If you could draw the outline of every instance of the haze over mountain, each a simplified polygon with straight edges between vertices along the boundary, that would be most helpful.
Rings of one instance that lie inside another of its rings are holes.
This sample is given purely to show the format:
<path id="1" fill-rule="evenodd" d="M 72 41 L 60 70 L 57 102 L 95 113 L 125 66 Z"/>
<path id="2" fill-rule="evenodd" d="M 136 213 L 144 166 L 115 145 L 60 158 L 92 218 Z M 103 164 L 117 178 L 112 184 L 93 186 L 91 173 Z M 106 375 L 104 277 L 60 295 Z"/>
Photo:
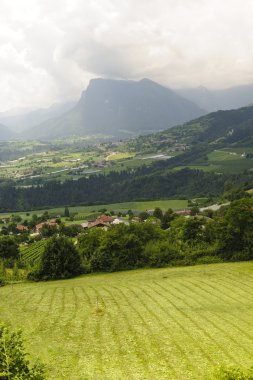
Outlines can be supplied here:
<path id="1" fill-rule="evenodd" d="M 0 140 L 7 140 L 12 138 L 13 137 L 13 133 L 12 132 L 9 128 L 2 124 L 0 124 Z"/>
<path id="2" fill-rule="evenodd" d="M 0 122 L 4 124 L 14 132 L 19 133 L 23 132 L 28 129 L 44 122 L 55 117 L 58 117 L 73 108 L 76 103 L 74 101 L 72 102 L 62 103 L 58 104 L 54 104 L 48 108 L 44 108 L 32 110 L 25 110 L 19 109 L 2 113 L 0 113 Z"/>
<path id="3" fill-rule="evenodd" d="M 150 80 L 144 79 L 137 82 L 107 79 L 94 79 L 90 81 L 87 90 L 83 92 L 79 101 L 75 107 L 60 117 L 52 119 L 29 130 L 23 137 L 36 138 L 51 138 L 64 137 L 72 135 L 86 135 L 97 134 L 108 135 L 116 137 L 121 137 L 152 132 L 165 129 L 190 120 L 206 113 L 206 112 L 192 102 L 180 96 L 173 91 Z"/>
<path id="4" fill-rule="evenodd" d="M 253 84 L 249 84 L 218 90 L 210 90 L 202 86 L 195 88 L 184 88 L 176 90 L 177 93 L 182 96 L 195 103 L 200 107 L 210 112 L 220 110 L 225 110 L 234 109 L 246 106 L 253 103 Z"/>

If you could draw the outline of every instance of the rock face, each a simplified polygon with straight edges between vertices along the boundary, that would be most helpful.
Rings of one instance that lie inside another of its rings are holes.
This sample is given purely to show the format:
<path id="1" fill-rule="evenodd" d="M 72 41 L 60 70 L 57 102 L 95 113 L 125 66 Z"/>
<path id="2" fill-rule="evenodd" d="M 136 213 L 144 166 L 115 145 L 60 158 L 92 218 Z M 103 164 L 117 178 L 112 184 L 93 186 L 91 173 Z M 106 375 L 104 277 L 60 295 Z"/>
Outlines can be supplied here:
<path id="1" fill-rule="evenodd" d="M 111 135 L 117 137 L 121 137 L 156 131 L 166 129 L 180 123 L 185 122 L 207 113 L 192 102 L 183 98 L 173 91 L 150 80 L 144 79 L 137 82 L 133 81 L 125 81 L 102 79 L 92 79 L 86 91 L 84 91 L 79 101 L 75 107 L 60 117 L 53 119 L 38 126 L 30 130 L 28 136 L 35 138 L 51 138 L 68 136 L 73 135 L 83 135 L 92 134 Z"/>

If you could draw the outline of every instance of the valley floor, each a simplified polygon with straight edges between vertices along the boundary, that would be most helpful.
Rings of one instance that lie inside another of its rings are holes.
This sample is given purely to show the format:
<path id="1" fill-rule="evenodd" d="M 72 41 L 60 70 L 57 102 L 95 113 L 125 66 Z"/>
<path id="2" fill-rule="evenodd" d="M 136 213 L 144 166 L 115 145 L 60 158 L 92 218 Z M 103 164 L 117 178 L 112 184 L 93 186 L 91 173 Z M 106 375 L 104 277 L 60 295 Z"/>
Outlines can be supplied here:
<path id="1" fill-rule="evenodd" d="M 28 351 L 47 364 L 49 379 L 93 380 L 144 379 L 206 379 L 211 378 L 215 367 L 222 364 L 248 366 L 253 365 L 253 291 L 253 262 L 244 263 L 219 264 L 181 268 L 172 268 L 134 271 L 109 274 L 89 275 L 70 280 L 41 283 L 26 283 L 0 288 L 0 319 L 15 328 L 22 328 L 26 342 Z"/>

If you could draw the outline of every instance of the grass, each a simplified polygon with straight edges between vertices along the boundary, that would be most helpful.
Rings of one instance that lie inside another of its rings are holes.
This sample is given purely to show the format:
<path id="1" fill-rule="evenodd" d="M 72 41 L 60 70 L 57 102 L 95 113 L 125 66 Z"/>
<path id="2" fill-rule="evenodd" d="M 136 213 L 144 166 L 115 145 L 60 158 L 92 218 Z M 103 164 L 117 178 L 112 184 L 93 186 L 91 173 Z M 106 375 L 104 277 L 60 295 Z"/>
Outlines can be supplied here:
<path id="1" fill-rule="evenodd" d="M 133 158 L 135 155 L 134 153 L 122 152 L 116 152 L 112 153 L 106 157 L 106 160 L 120 160 L 129 158 Z"/>
<path id="2" fill-rule="evenodd" d="M 249 366 L 253 363 L 253 315 L 253 262 L 244 263 L 220 264 L 181 268 L 171 268 L 152 270 L 142 270 L 109 274 L 89 275 L 69 280 L 40 283 L 26 283 L 0 288 L 0 319 L 16 328 L 22 328 L 27 342 L 27 348 L 34 356 L 38 356 L 48 365 L 49 379 L 86 379 L 90 380 L 167 379 L 208 379 L 218 364 Z"/>
<path id="3" fill-rule="evenodd" d="M 168 200 L 148 201 L 131 202 L 108 204 L 99 205 L 83 206 L 77 206 L 69 207 L 70 213 L 76 213 L 80 214 L 80 221 L 84 218 L 94 212 L 97 213 L 99 210 L 106 209 L 110 211 L 116 210 L 114 211 L 126 212 L 130 209 L 134 211 L 144 211 L 158 207 L 165 211 L 169 208 L 175 210 L 183 208 L 186 208 L 188 203 L 187 200 L 167 199 Z M 31 220 L 33 214 L 42 215 L 45 210 L 38 210 L 34 211 L 26 212 L 4 213 L 0 213 L 0 219 L 3 218 L 9 217 L 12 215 L 19 215 L 23 219 Z M 59 207 L 57 208 L 47 209 L 50 215 L 64 215 L 64 207 Z"/>

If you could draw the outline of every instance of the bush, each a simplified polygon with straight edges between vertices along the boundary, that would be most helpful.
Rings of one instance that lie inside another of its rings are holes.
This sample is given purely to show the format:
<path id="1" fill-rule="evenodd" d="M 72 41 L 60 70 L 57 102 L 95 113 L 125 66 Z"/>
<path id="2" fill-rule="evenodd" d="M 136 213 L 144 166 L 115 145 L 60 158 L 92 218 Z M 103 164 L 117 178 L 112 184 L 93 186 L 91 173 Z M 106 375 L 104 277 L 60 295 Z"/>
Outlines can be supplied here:
<path id="1" fill-rule="evenodd" d="M 159 241 L 155 240 L 157 241 L 152 241 L 148 242 L 144 249 L 143 255 L 144 263 L 149 266 L 154 267 L 161 267 L 169 263 L 178 256 L 178 252 L 166 241 Z"/>
<path id="2" fill-rule="evenodd" d="M 216 256 L 204 256 L 206 257 L 201 257 L 196 260 L 196 264 L 209 264 L 220 263 L 224 261 L 220 258 L 221 257 Z"/>
<path id="3" fill-rule="evenodd" d="M 44 367 L 38 362 L 33 366 L 30 365 L 27 355 L 24 350 L 23 343 L 20 331 L 11 333 L 7 327 L 1 324 L 0 325 L 0 376 L 1 380 L 45 380 L 45 374 Z"/>
<path id="4" fill-rule="evenodd" d="M 253 367 L 252 367 L 245 371 L 240 368 L 234 367 L 228 368 L 226 367 L 222 367 L 218 369 L 215 374 L 216 379 L 221 380 L 253 380 Z"/>

